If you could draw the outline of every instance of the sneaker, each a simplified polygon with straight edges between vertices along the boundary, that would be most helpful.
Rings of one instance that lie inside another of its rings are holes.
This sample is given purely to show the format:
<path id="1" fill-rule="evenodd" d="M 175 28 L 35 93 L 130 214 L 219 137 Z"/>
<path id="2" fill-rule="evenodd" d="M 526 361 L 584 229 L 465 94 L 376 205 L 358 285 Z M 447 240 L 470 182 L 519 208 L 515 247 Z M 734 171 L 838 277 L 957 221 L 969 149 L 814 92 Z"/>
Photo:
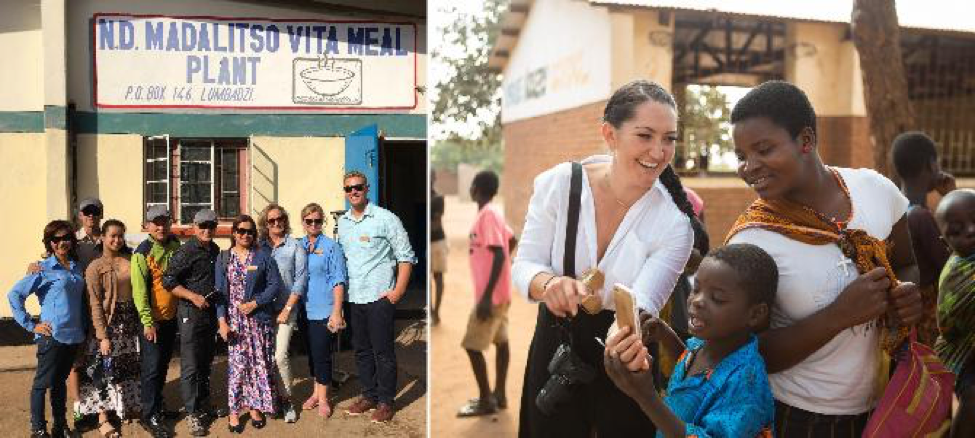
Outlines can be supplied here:
<path id="1" fill-rule="evenodd" d="M 364 397 L 360 397 L 347 409 L 347 413 L 352 416 L 356 416 L 364 414 L 376 408 L 376 403 Z"/>
<path id="2" fill-rule="evenodd" d="M 36 430 L 32 430 L 32 431 L 30 435 L 31 438 L 50 438 L 50 436 L 48 433 L 46 429 L 38 429 Z"/>
<path id="3" fill-rule="evenodd" d="M 163 423 L 162 417 L 159 413 L 146 419 L 142 419 L 140 422 L 141 426 L 154 438 L 169 438 L 170 434 Z"/>
<path id="4" fill-rule="evenodd" d="M 51 431 L 50 438 L 65 438 L 69 436 L 72 436 L 71 431 L 68 427 L 64 426 L 54 426 Z"/>
<path id="5" fill-rule="evenodd" d="M 205 425 L 204 414 L 191 414 L 186 417 L 188 427 L 191 435 L 199 437 L 208 435 Z"/>
<path id="6" fill-rule="evenodd" d="M 378 407 L 374 411 L 370 420 L 375 423 L 382 423 L 387 422 L 391 420 L 394 414 L 393 408 L 390 404 L 384 403 L 379 403 Z"/>
<path id="7" fill-rule="evenodd" d="M 297 420 L 297 413 L 293 405 L 289 404 L 284 405 L 284 421 L 287 423 L 295 423 Z"/>

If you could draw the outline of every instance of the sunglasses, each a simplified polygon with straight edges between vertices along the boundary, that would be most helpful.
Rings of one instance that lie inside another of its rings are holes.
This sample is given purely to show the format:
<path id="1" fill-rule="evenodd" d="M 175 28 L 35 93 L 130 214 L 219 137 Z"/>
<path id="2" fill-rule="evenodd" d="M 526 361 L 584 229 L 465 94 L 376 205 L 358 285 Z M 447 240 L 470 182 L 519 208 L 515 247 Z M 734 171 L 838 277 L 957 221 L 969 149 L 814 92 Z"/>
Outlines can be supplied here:
<path id="1" fill-rule="evenodd" d="M 278 217 L 276 218 L 267 218 L 267 221 L 266 219 L 268 225 L 273 225 L 282 224 L 282 225 L 286 223 L 286 219 L 282 217 Z"/>
<path id="2" fill-rule="evenodd" d="M 248 228 L 238 228 L 234 230 L 234 233 L 240 235 L 245 235 L 256 236 L 257 233 L 256 230 Z"/>
<path id="3" fill-rule="evenodd" d="M 206 222 L 199 223 L 198 226 L 199 228 L 204 229 L 213 230 L 217 228 L 217 223 L 213 221 L 204 221 Z"/>
<path id="4" fill-rule="evenodd" d="M 53 244 L 57 244 L 63 242 L 73 242 L 74 238 L 75 237 L 70 234 L 67 234 L 59 236 L 54 236 L 49 240 Z"/>
<path id="5" fill-rule="evenodd" d="M 364 191 L 367 186 L 366 184 L 354 184 L 356 185 L 344 186 L 344 188 L 343 188 L 346 193 L 350 193 L 354 190 L 359 192 Z"/>
<path id="6" fill-rule="evenodd" d="M 310 226 L 313 225 L 321 225 L 324 223 L 324 219 L 305 219 L 304 222 L 305 224 Z"/>
<path id="7" fill-rule="evenodd" d="M 162 217 L 157 217 L 155 218 L 151 221 L 154 225 L 159 226 L 165 226 L 169 224 L 170 224 L 171 219 L 169 217 L 161 216 Z"/>
<path id="8" fill-rule="evenodd" d="M 95 207 L 86 207 L 81 211 L 83 215 L 88 216 L 102 216 L 103 211 L 99 208 Z"/>

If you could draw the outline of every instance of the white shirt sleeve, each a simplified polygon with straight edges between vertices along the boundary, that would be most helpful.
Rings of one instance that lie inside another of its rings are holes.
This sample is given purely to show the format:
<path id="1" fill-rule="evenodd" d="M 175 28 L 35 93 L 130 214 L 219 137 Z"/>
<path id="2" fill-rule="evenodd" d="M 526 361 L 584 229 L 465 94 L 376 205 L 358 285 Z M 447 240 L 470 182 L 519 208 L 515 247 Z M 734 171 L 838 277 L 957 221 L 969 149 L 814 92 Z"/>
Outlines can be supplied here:
<path id="1" fill-rule="evenodd" d="M 694 233 L 688 217 L 678 212 L 679 216 L 675 217 L 667 230 L 654 230 L 660 237 L 658 243 L 660 247 L 651 252 L 650 256 L 643 264 L 633 284 L 633 289 L 636 293 L 637 306 L 657 316 L 666 303 L 672 293 L 676 283 L 689 258 L 694 240 Z"/>
<path id="2" fill-rule="evenodd" d="M 530 297 L 529 288 L 532 279 L 541 272 L 555 273 L 552 258 L 554 241 L 558 227 L 559 214 L 563 204 L 559 198 L 568 196 L 567 182 L 565 176 L 568 172 L 564 171 L 571 165 L 565 163 L 540 174 L 535 180 L 533 193 L 527 209 L 525 223 L 512 268 L 513 283 L 523 296 L 531 302 L 538 302 Z"/>

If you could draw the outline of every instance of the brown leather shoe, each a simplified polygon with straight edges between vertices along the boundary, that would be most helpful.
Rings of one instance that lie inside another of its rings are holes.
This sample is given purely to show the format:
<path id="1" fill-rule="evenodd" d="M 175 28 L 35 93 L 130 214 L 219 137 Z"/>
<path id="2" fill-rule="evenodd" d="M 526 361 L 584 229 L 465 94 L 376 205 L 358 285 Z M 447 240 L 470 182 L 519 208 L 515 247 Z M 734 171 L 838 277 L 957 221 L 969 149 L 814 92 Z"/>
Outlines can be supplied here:
<path id="1" fill-rule="evenodd" d="M 376 403 L 364 397 L 360 397 L 347 409 L 347 413 L 352 416 L 356 416 L 364 414 L 376 408 Z"/>
<path id="2" fill-rule="evenodd" d="M 371 421 L 377 423 L 382 423 L 390 421 L 394 415 L 394 411 L 391 405 L 384 403 L 379 403 L 378 407 L 374 411 L 371 418 Z"/>

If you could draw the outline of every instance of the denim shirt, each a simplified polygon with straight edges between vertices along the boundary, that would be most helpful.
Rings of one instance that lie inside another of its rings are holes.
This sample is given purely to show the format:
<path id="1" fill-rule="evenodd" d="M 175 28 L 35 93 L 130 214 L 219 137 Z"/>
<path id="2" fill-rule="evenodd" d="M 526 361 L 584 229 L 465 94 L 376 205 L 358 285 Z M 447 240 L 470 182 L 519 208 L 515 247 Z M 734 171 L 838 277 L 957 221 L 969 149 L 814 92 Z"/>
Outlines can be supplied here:
<path id="1" fill-rule="evenodd" d="M 690 338 L 687 343 L 687 349 L 680 358 L 669 381 L 665 403 L 686 425 L 686 436 L 744 438 L 769 435 L 773 425 L 774 403 L 764 361 L 758 351 L 758 343 L 756 335 L 751 335 L 747 343 L 726 357 L 711 370 L 691 376 L 686 375 L 689 352 L 700 349 L 706 342 L 696 338 Z M 657 437 L 663 437 L 658 430 Z"/>
<path id="2" fill-rule="evenodd" d="M 48 323 L 51 327 L 52 338 L 63 344 L 78 344 L 85 340 L 85 322 L 84 315 L 86 311 L 84 297 L 86 293 L 84 279 L 79 263 L 71 260 L 69 270 L 59 264 L 55 256 L 51 256 L 40 262 L 42 270 L 37 273 L 28 275 L 14 285 L 8 294 L 8 299 L 15 321 L 31 333 L 36 325 L 30 318 L 25 309 L 25 301 L 30 294 L 35 294 L 41 305 L 40 321 Z M 39 339 L 41 335 L 35 334 L 34 339 Z"/>
<path id="3" fill-rule="evenodd" d="M 394 288 L 397 264 L 402 262 L 416 264 L 416 259 L 407 234 L 399 218 L 389 211 L 369 203 L 360 218 L 355 218 L 351 209 L 339 218 L 339 241 L 345 254 L 349 280 L 349 301 L 358 304 L 367 304 L 378 300 L 382 294 Z"/>
<path id="4" fill-rule="evenodd" d="M 282 243 L 275 248 L 269 240 L 264 242 L 262 246 L 269 249 L 277 265 L 282 283 L 276 305 L 276 310 L 280 311 L 286 304 L 291 295 L 303 296 L 308 286 L 307 253 L 304 247 L 297 239 L 289 235 L 284 238 Z"/>
<path id="5" fill-rule="evenodd" d="M 321 321 L 330 317 L 334 304 L 334 297 L 333 290 L 336 285 L 348 283 L 345 260 L 341 247 L 333 240 L 320 233 L 312 248 L 307 236 L 300 240 L 301 246 L 308 249 L 308 267 L 308 287 L 307 292 L 303 297 L 306 315 L 309 320 Z"/>
<path id="6" fill-rule="evenodd" d="M 281 286 L 281 278 L 276 265 L 270 253 L 266 248 L 258 247 L 253 253 L 250 264 L 246 269 L 244 302 L 255 301 L 258 307 L 249 315 L 264 323 L 271 323 L 273 319 L 272 311 Z M 220 252 L 215 263 L 214 273 L 215 281 L 214 289 L 221 296 L 216 301 L 216 314 L 218 318 L 227 316 L 227 307 L 235 304 L 230 301 L 228 269 L 231 261 L 231 250 L 225 250 Z"/>

